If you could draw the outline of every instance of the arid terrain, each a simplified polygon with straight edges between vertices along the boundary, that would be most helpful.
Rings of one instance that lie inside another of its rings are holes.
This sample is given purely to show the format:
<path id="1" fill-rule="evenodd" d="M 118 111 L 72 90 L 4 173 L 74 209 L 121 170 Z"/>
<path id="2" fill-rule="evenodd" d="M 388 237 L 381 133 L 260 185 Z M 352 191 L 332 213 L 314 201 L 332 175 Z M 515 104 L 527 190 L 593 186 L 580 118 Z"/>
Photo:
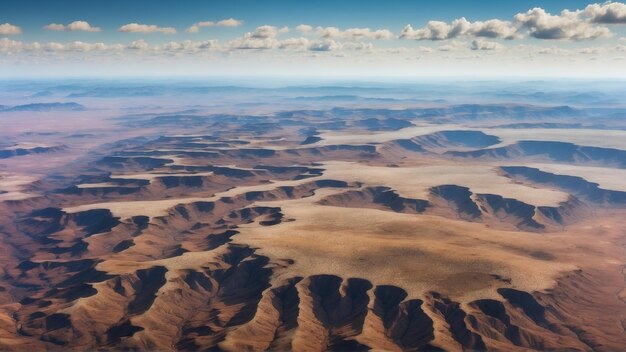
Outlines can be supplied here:
<path id="1" fill-rule="evenodd" d="M 546 350 L 617 351 L 626 349 L 626 109 L 623 86 L 600 92 L 572 86 L 557 93 L 538 83 L 484 86 L 471 94 L 456 86 L 294 86 L 270 88 L 158 83 L 50 82 L 38 83 L 1 83 L 0 133 L 0 350 L 62 351 L 71 350 L 377 351 Z"/>

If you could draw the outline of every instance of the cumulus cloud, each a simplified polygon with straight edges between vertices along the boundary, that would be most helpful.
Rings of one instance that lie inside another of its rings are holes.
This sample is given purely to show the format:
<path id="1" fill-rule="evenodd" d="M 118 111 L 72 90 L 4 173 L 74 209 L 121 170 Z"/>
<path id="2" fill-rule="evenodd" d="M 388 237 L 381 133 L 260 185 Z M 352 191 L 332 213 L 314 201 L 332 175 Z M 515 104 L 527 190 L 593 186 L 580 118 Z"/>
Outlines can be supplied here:
<path id="1" fill-rule="evenodd" d="M 189 27 L 185 30 L 188 33 L 195 33 L 199 32 L 199 30 L 201 26 L 197 24 L 195 24 Z"/>
<path id="2" fill-rule="evenodd" d="M 102 30 L 98 27 L 92 27 L 88 22 L 84 21 L 75 21 L 73 22 L 72 22 L 66 26 L 67 30 L 72 31 L 76 31 L 95 32 L 99 32 Z"/>
<path id="3" fill-rule="evenodd" d="M 279 32 L 279 31 L 276 27 L 268 25 L 264 25 L 264 26 L 257 27 L 255 31 L 247 33 L 247 36 L 251 38 L 258 38 L 263 39 L 276 37 Z"/>
<path id="4" fill-rule="evenodd" d="M 196 23 L 186 29 L 186 32 L 191 33 L 197 33 L 201 27 L 211 27 L 215 26 L 222 27 L 235 27 L 239 26 L 243 24 L 242 20 L 235 19 L 233 18 L 229 18 L 215 22 L 213 21 L 205 21 Z"/>
<path id="5" fill-rule="evenodd" d="M 606 2 L 602 4 L 591 4 L 586 7 L 583 12 L 585 16 L 589 18 L 591 22 L 597 23 L 612 24 L 626 24 L 626 4 L 617 2 Z"/>
<path id="6" fill-rule="evenodd" d="M 341 48 L 341 45 L 333 40 L 325 40 L 321 41 L 317 41 L 312 43 L 308 46 L 308 50 L 313 51 L 332 51 Z"/>
<path id="7" fill-rule="evenodd" d="M 9 23 L 3 23 L 5 24 L 0 24 L 0 35 L 18 35 L 22 33 L 22 32 L 21 28 L 15 25 L 13 25 Z"/>
<path id="8" fill-rule="evenodd" d="M 310 25 L 305 24 L 301 24 L 295 27 L 296 29 L 297 30 L 303 33 L 308 33 L 312 31 L 313 29 L 314 28 Z"/>
<path id="9" fill-rule="evenodd" d="M 517 29 L 515 25 L 510 22 L 494 19 L 483 22 L 481 21 L 471 22 L 463 17 L 448 23 L 440 21 L 429 21 L 424 28 L 415 29 L 410 25 L 405 26 L 400 35 L 402 39 L 425 40 L 439 40 L 452 39 L 461 36 L 467 36 L 497 38 L 512 39 L 516 37 L 517 33 Z"/>
<path id="10" fill-rule="evenodd" d="M 52 23 L 45 26 L 44 25 L 44 29 L 56 31 L 61 31 L 65 30 L 66 26 L 62 24 Z"/>
<path id="11" fill-rule="evenodd" d="M 308 47 L 309 43 L 309 39 L 301 37 L 299 38 L 290 38 L 280 41 L 279 46 L 280 49 L 300 49 Z"/>
<path id="12" fill-rule="evenodd" d="M 470 24 L 469 33 L 477 37 L 497 38 L 512 39 L 516 38 L 518 28 L 510 22 L 497 19 L 493 19 L 486 21 L 477 21 Z"/>
<path id="13" fill-rule="evenodd" d="M 551 15 L 541 8 L 534 8 L 524 13 L 520 13 L 514 16 L 516 22 L 521 24 L 527 28 L 530 36 L 540 39 L 570 39 L 574 40 L 593 39 L 612 35 L 608 28 L 594 25 L 582 18 L 579 11 L 573 11 L 563 10 L 560 15 Z"/>
<path id="14" fill-rule="evenodd" d="M 66 25 L 54 23 L 49 24 L 43 27 L 48 30 L 59 31 L 73 31 L 96 32 L 100 32 L 101 28 L 92 26 L 86 21 L 74 21 Z"/>
<path id="15" fill-rule="evenodd" d="M 316 41 L 312 41 L 306 37 L 289 38 L 281 40 L 277 38 L 278 34 L 285 31 L 272 26 L 260 26 L 253 32 L 246 33 L 243 37 L 235 39 L 229 42 L 228 48 L 233 49 L 251 49 L 264 50 L 271 49 L 294 50 L 325 51 L 332 51 L 342 48 L 342 45 L 331 39 L 327 39 Z M 349 48 L 356 50 L 358 45 L 355 44 Z M 363 44 L 363 49 L 367 46 Z"/>
<path id="16" fill-rule="evenodd" d="M 243 24 L 243 21 L 241 20 L 236 19 L 232 18 L 228 18 L 230 19 L 225 19 L 217 22 L 216 24 L 217 26 L 228 27 L 235 27 L 239 26 Z"/>
<path id="17" fill-rule="evenodd" d="M 149 47 L 148 43 L 143 40 L 144 39 L 138 39 L 140 40 L 133 41 L 126 46 L 127 49 L 136 50 L 144 50 L 148 48 Z"/>
<path id="18" fill-rule="evenodd" d="M 272 49 L 277 47 L 280 45 L 279 41 L 274 38 L 257 38 L 245 37 L 243 38 L 239 38 L 231 41 L 231 47 L 235 49 Z"/>
<path id="19" fill-rule="evenodd" d="M 605 3 L 588 5 L 585 9 L 572 11 L 564 10 L 559 14 L 553 15 L 538 7 L 529 10 L 523 13 L 519 13 L 514 16 L 513 21 L 508 21 L 497 19 L 471 22 L 463 17 L 449 23 L 440 21 L 429 21 L 424 27 L 415 29 L 411 25 L 407 25 L 400 34 L 400 38 L 419 40 L 445 40 L 465 36 L 473 38 L 492 38 L 515 39 L 525 34 L 538 39 L 558 39 L 579 40 L 592 39 L 611 36 L 609 28 L 598 24 L 626 24 L 626 4 L 615 2 L 605 2 Z"/>
<path id="20" fill-rule="evenodd" d="M 438 21 L 429 21 L 425 27 L 415 30 L 410 24 L 405 26 L 400 35 L 400 39 L 428 40 L 442 40 L 452 38 L 451 32 L 451 26 L 444 22 Z"/>
<path id="21" fill-rule="evenodd" d="M 271 49 L 280 47 L 281 42 L 276 38 L 279 33 L 285 32 L 285 27 L 279 30 L 277 27 L 268 25 L 258 26 L 253 32 L 247 32 L 243 37 L 235 39 L 230 42 L 230 47 L 234 49 Z"/>
<path id="22" fill-rule="evenodd" d="M 497 50 L 503 47 L 502 46 L 501 44 L 480 39 L 475 39 L 471 42 L 470 49 L 473 50 Z"/>
<path id="23" fill-rule="evenodd" d="M 343 31 L 335 27 L 316 27 L 316 34 L 324 38 L 333 39 L 331 38 L 349 40 L 372 39 L 378 40 L 385 39 L 389 39 L 393 37 L 393 33 L 389 30 L 385 29 L 372 30 L 368 28 L 350 28 Z"/>
<path id="24" fill-rule="evenodd" d="M 12 40 L 8 38 L 0 38 L 0 52 L 5 53 L 13 53 L 20 52 L 26 50 L 31 50 L 38 49 L 42 46 L 38 43 L 27 44 L 19 41 Z"/>
<path id="25" fill-rule="evenodd" d="M 160 27 L 156 25 L 150 25 L 134 23 L 130 23 L 119 27 L 118 31 L 122 32 L 135 33 L 152 33 L 159 32 L 165 34 L 176 34 L 176 29 L 172 27 Z"/>

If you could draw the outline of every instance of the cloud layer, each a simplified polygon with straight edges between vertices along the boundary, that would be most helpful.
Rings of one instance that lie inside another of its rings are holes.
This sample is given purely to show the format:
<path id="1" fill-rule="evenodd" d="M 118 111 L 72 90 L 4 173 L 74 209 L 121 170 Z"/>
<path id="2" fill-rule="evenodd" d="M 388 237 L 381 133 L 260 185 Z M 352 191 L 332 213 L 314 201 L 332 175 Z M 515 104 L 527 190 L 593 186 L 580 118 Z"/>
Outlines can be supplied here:
<path id="1" fill-rule="evenodd" d="M 308 62 L 321 67 L 329 63 L 341 62 L 344 70 L 367 61 L 372 65 L 365 73 L 377 72 L 376 65 L 391 65 L 391 71 L 419 70 L 425 62 L 433 66 L 444 65 L 452 71 L 459 65 L 474 66 L 470 73 L 500 64 L 509 70 L 515 62 L 538 67 L 551 63 L 562 65 L 573 62 L 605 62 L 604 70 L 615 69 L 618 63 L 626 62 L 626 38 L 620 38 L 626 29 L 626 4 L 613 2 L 592 4 L 577 10 L 568 10 L 552 13 L 537 7 L 503 18 L 495 18 L 476 21 L 471 18 L 462 17 L 449 21 L 430 21 L 386 28 L 359 26 L 319 26 L 315 23 L 303 23 L 290 28 L 273 23 L 241 28 L 244 24 L 241 19 L 230 18 L 192 23 L 186 30 L 146 23 L 129 23 L 113 28 L 93 26 L 84 20 L 67 23 L 49 23 L 44 30 L 59 32 L 46 34 L 54 40 L 43 42 L 21 40 L 19 35 L 28 30 L 11 23 L 0 24 L 0 61 L 5 68 L 30 63 L 37 67 L 42 63 L 50 64 L 81 63 L 96 68 L 108 62 L 121 63 L 135 63 L 138 68 L 159 62 L 164 67 L 188 67 L 174 64 L 183 60 L 198 62 L 202 65 L 240 65 L 238 69 L 258 70 L 263 66 L 297 67 Z M 68 32 L 97 32 L 109 30 L 109 33 L 91 36 L 98 42 L 72 41 L 76 35 Z"/>
<path id="2" fill-rule="evenodd" d="M 564 10 L 559 14 L 553 15 L 541 8 L 537 7 L 515 15 L 512 21 L 496 19 L 472 22 L 463 17 L 448 23 L 440 21 L 430 21 L 423 27 L 415 29 L 409 24 L 400 32 L 400 38 L 418 40 L 445 40 L 461 37 L 513 39 L 528 36 L 538 39 L 555 40 L 587 40 L 611 36 L 612 32 L 606 25 L 626 24 L 626 4 L 615 2 L 605 2 L 605 3 L 588 5 L 585 9 L 572 11 Z"/>
<path id="3" fill-rule="evenodd" d="M 155 25 L 150 25 L 134 23 L 129 23 L 118 28 L 118 31 L 122 32 L 133 33 L 152 33 L 159 32 L 165 34 L 176 34 L 177 32 L 175 28 L 171 27 L 162 27 Z"/>

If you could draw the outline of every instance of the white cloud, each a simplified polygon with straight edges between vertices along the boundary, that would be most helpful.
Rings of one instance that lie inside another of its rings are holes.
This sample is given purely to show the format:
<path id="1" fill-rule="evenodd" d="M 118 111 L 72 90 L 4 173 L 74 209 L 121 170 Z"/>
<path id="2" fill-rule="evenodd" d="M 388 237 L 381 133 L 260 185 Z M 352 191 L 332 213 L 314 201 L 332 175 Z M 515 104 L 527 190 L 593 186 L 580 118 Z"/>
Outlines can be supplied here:
<path id="1" fill-rule="evenodd" d="M 458 35 L 458 24 L 459 20 L 455 20 L 452 25 L 448 25 L 447 23 L 439 21 L 429 21 L 425 27 L 416 30 L 410 25 L 406 25 L 400 35 L 400 39 L 429 40 L 441 40 L 453 38 Z"/>
<path id="2" fill-rule="evenodd" d="M 48 52 L 84 52 L 107 51 L 115 51 L 122 50 L 124 46 L 117 44 L 108 45 L 100 42 L 93 43 L 78 41 L 64 43 L 52 42 L 41 44 L 37 42 L 28 43 L 11 40 L 7 38 L 2 38 L 0 41 L 0 52 L 7 53 L 30 52 L 34 52 L 39 51 L 43 53 Z"/>
<path id="3" fill-rule="evenodd" d="M 534 8 L 524 13 L 519 13 L 514 17 L 516 22 L 527 28 L 530 36 L 540 39 L 569 39 L 574 40 L 593 39 L 601 37 L 609 37 L 611 33 L 608 28 L 594 25 L 580 17 L 580 11 L 573 11 L 563 10 L 560 15 L 551 15 L 541 8 Z"/>
<path id="4" fill-rule="evenodd" d="M 193 41 L 189 40 L 179 41 L 171 41 L 163 44 L 151 46 L 142 39 L 131 42 L 125 46 L 126 49 L 148 51 L 154 54 L 173 52 L 183 52 L 192 53 L 210 49 L 219 49 L 219 42 L 215 40 L 199 41 Z"/>
<path id="5" fill-rule="evenodd" d="M 241 20 L 236 19 L 232 18 L 228 18 L 230 19 L 225 19 L 217 22 L 216 24 L 217 26 L 228 27 L 235 27 L 239 26 L 243 24 L 243 21 Z"/>
<path id="6" fill-rule="evenodd" d="M 84 21 L 75 21 L 73 22 L 72 22 L 66 26 L 67 30 L 72 31 L 76 31 L 95 32 L 99 32 L 102 30 L 98 27 L 92 27 L 88 22 Z"/>
<path id="7" fill-rule="evenodd" d="M 46 44 L 45 43 L 44 50 L 49 51 L 60 51 L 64 50 L 65 47 L 64 44 L 59 43 L 55 42 L 50 42 Z"/>
<path id="8" fill-rule="evenodd" d="M 197 33 L 201 27 L 211 27 L 215 26 L 224 27 L 236 27 L 242 25 L 243 21 L 233 18 L 229 18 L 215 22 L 213 21 L 205 21 L 196 23 L 186 29 L 186 32 L 191 33 Z"/>
<path id="9" fill-rule="evenodd" d="M 313 51 L 332 51 L 341 48 L 341 45 L 333 40 L 326 40 L 322 41 L 318 41 L 314 42 L 309 45 L 308 50 Z"/>
<path id="10" fill-rule="evenodd" d="M 36 51 L 41 50 L 44 52 L 75 52 L 118 51 L 123 49 L 123 46 L 119 44 L 108 45 L 101 42 L 94 43 L 78 41 L 64 43 L 52 42 L 45 43 L 42 45 L 36 42 L 28 44 L 24 43 L 23 42 L 21 50 L 26 51 Z"/>
<path id="11" fill-rule="evenodd" d="M 280 41 L 279 46 L 280 49 L 300 49 L 308 47 L 309 43 L 309 39 L 301 37 L 299 38 L 290 38 Z"/>
<path id="12" fill-rule="evenodd" d="M 296 29 L 297 30 L 303 33 L 308 33 L 312 31 L 313 29 L 314 28 L 310 25 L 305 24 L 301 24 L 295 27 Z"/>
<path id="13" fill-rule="evenodd" d="M 280 46 L 280 41 L 276 37 L 282 31 L 274 26 L 266 25 L 257 27 L 254 32 L 247 32 L 243 37 L 235 39 L 230 42 L 230 47 L 234 49 L 272 49 Z"/>
<path id="14" fill-rule="evenodd" d="M 196 41 L 186 40 L 181 42 L 169 42 L 154 48 L 157 51 L 181 51 L 194 52 L 202 50 L 210 49 L 218 47 L 218 42 L 214 40 L 200 41 Z"/>
<path id="15" fill-rule="evenodd" d="M 475 39 L 471 42 L 470 49 L 473 50 L 497 50 L 502 48 L 502 45 L 498 43 L 494 42 L 487 41 L 482 39 Z"/>
<path id="16" fill-rule="evenodd" d="M 606 27 L 597 24 L 626 24 L 626 4 L 615 2 L 606 2 L 602 4 L 590 4 L 583 10 L 570 11 L 564 9 L 559 15 L 553 15 L 538 7 L 531 9 L 526 12 L 516 14 L 513 21 L 506 21 L 498 19 L 471 22 L 463 17 L 448 23 L 440 21 L 430 21 L 422 28 L 414 29 L 411 25 L 407 25 L 400 34 L 400 38 L 419 40 L 445 40 L 465 36 L 476 38 L 494 38 L 513 39 L 525 34 L 538 39 L 558 39 L 579 40 L 592 39 L 611 36 L 610 30 Z"/>
<path id="17" fill-rule="evenodd" d="M 342 32 L 338 28 L 334 27 L 317 27 L 316 32 L 316 34 L 322 37 L 327 38 L 334 38 L 339 37 Z"/>
<path id="18" fill-rule="evenodd" d="M 347 42 L 342 45 L 341 48 L 347 50 L 353 50 L 370 51 L 374 49 L 374 47 L 372 43 L 357 42 Z"/>
<path id="19" fill-rule="evenodd" d="M 208 27 L 215 26 L 216 24 L 215 22 L 211 21 L 202 21 L 204 22 L 199 22 L 195 24 L 196 26 L 201 27 Z"/>
<path id="20" fill-rule="evenodd" d="M 374 39 L 378 40 L 383 39 L 389 39 L 393 37 L 393 33 L 389 30 L 385 29 L 372 30 L 368 28 L 350 28 L 343 31 L 335 27 L 316 27 L 316 34 L 324 38 L 331 39 L 359 40 L 362 39 Z"/>
<path id="21" fill-rule="evenodd" d="M 48 30 L 59 31 L 74 31 L 95 32 L 100 32 L 102 28 L 91 26 L 88 22 L 84 21 L 73 21 L 67 25 L 52 23 L 43 27 Z"/>
<path id="22" fill-rule="evenodd" d="M 130 23 L 119 27 L 118 31 L 122 32 L 135 33 L 151 33 L 158 32 L 166 34 L 176 34 L 176 29 L 172 27 L 160 27 L 156 25 L 150 25 L 134 23 Z"/>
<path id="23" fill-rule="evenodd" d="M 461 36 L 467 36 L 497 38 L 512 39 L 516 37 L 517 33 L 517 29 L 511 22 L 494 19 L 483 22 L 482 21 L 470 22 L 463 17 L 453 21 L 449 24 L 441 21 L 428 21 L 425 27 L 419 29 L 415 29 L 410 25 L 406 25 L 399 37 L 403 39 L 426 40 L 439 40 L 452 39 Z"/>
<path id="24" fill-rule="evenodd" d="M 13 25 L 9 23 L 3 23 L 5 24 L 0 24 L 0 35 L 18 35 L 22 33 L 22 32 L 21 28 L 15 25 Z"/>
<path id="25" fill-rule="evenodd" d="M 137 50 L 143 50 L 148 49 L 149 45 L 142 39 L 138 39 L 140 40 L 133 41 L 127 45 L 126 49 Z"/>
<path id="26" fill-rule="evenodd" d="M 602 4 L 591 4 L 586 7 L 583 12 L 585 16 L 589 17 L 590 21 L 595 23 L 616 24 L 626 24 L 626 4 L 617 2 L 606 2 Z"/>
<path id="27" fill-rule="evenodd" d="M 261 38 L 246 37 L 240 38 L 234 40 L 230 43 L 232 48 L 237 49 L 272 49 L 277 47 L 281 44 L 277 39 L 273 38 Z"/>
<path id="28" fill-rule="evenodd" d="M 268 25 L 262 25 L 264 26 L 257 27 L 255 31 L 247 33 L 246 36 L 250 37 L 251 38 L 261 38 L 259 39 L 271 38 L 276 37 L 279 31 L 276 27 Z"/>
<path id="29" fill-rule="evenodd" d="M 200 27 L 199 25 L 193 25 L 189 27 L 186 30 L 187 33 L 197 33 L 199 31 Z"/>
<path id="30" fill-rule="evenodd" d="M 6 38 L 0 38 L 0 52 L 5 53 L 15 53 L 20 52 L 26 50 L 31 50 L 38 49 L 41 45 L 38 43 L 27 44 L 20 41 L 17 41 Z"/>
<path id="31" fill-rule="evenodd" d="M 492 19 L 484 22 L 478 21 L 471 23 L 469 32 L 473 35 L 477 37 L 498 38 L 510 39 L 514 39 L 517 35 L 518 28 L 510 22 L 497 19 Z"/>
<path id="32" fill-rule="evenodd" d="M 56 31 L 61 31 L 65 30 L 65 25 L 62 24 L 52 23 L 45 26 L 44 25 L 44 29 Z"/>
<path id="33" fill-rule="evenodd" d="M 109 49 L 109 47 L 103 43 L 90 43 L 79 41 L 76 41 L 65 44 L 65 50 L 72 51 L 84 52 L 93 51 L 103 51 Z"/>

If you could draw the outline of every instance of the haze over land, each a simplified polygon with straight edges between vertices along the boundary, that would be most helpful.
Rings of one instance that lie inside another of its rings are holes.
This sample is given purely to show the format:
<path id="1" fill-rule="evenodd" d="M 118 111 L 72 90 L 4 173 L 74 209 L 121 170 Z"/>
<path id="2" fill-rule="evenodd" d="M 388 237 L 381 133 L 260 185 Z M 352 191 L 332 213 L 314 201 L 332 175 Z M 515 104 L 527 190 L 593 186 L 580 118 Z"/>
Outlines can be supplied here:
<path id="1" fill-rule="evenodd" d="M 0 161 L 0 205 L 2 241 L 1 344 L 5 349 L 87 349 L 192 350 L 214 348 L 225 350 L 387 350 L 534 349 L 617 350 L 624 346 L 626 314 L 624 272 L 626 188 L 623 171 L 626 166 L 624 86 L 610 82 L 416 82 L 408 84 L 336 82 L 266 87 L 203 81 L 83 81 L 4 82 Z"/>

